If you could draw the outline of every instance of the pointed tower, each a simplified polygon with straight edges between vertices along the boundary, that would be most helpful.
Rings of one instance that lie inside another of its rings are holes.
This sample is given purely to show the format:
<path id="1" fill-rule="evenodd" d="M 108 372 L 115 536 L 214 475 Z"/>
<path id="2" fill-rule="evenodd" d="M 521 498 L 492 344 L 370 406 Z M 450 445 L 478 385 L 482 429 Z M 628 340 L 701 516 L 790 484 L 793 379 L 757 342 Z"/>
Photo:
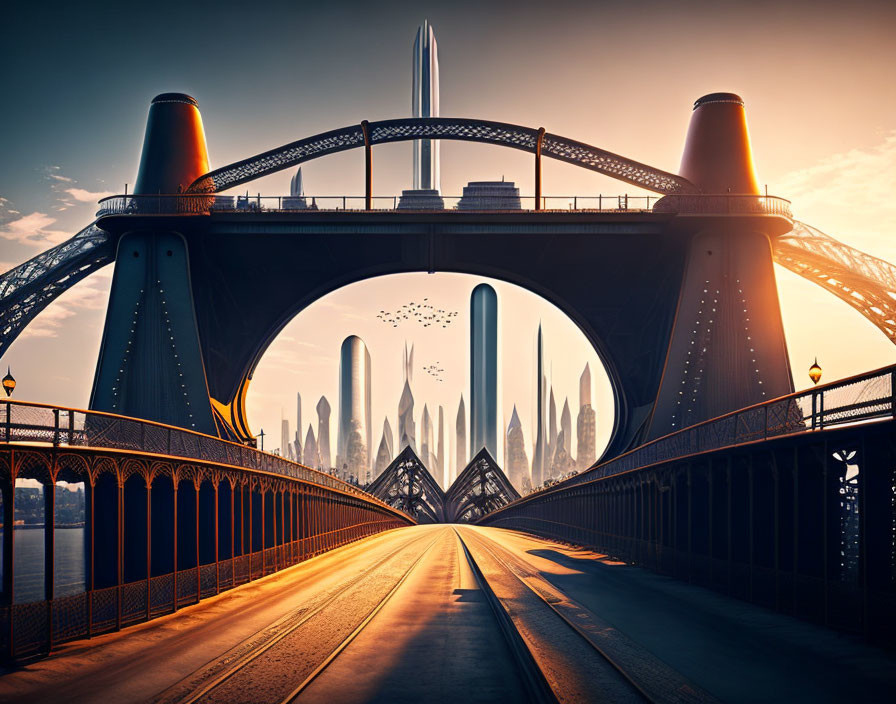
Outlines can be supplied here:
<path id="1" fill-rule="evenodd" d="M 412 93 L 412 117 L 439 117 L 439 73 L 437 45 L 433 30 L 426 19 L 418 29 L 413 48 Z M 413 142 L 413 189 L 440 191 L 439 141 L 426 139 Z"/>
<path id="2" fill-rule="evenodd" d="M 448 487 L 447 464 L 445 461 L 444 432 L 444 408 L 440 404 L 438 416 L 437 447 L 436 465 L 438 473 L 435 475 L 444 488 Z"/>
<path id="3" fill-rule="evenodd" d="M 433 476 L 438 476 L 431 470 L 434 465 L 433 451 L 433 428 L 431 418 L 426 404 L 424 404 L 421 426 L 421 447 L 420 458 L 424 464 Z"/>
<path id="4" fill-rule="evenodd" d="M 319 455 L 321 467 L 326 471 L 332 467 L 330 451 L 330 421 L 331 407 L 325 396 L 321 396 L 316 407 L 318 418 L 317 450 Z"/>
<path id="5" fill-rule="evenodd" d="M 302 411 L 301 394 L 297 392 L 297 415 L 295 436 L 294 445 L 294 453 L 297 461 L 301 463 L 303 460 L 303 447 L 301 435 L 302 421 Z"/>
<path id="6" fill-rule="evenodd" d="M 576 466 L 580 472 L 588 468 L 596 461 L 596 415 L 591 404 L 591 375 L 589 366 L 587 362 L 580 378 L 580 404 L 577 419 L 577 459 Z"/>
<path id="7" fill-rule="evenodd" d="M 394 456 L 392 430 L 387 417 L 384 421 L 382 438 L 376 456 L 372 478 L 376 479 L 391 462 Z"/>
<path id="8" fill-rule="evenodd" d="M 572 436 L 571 421 L 571 414 L 567 397 L 565 398 L 560 420 L 560 431 L 563 435 L 563 444 L 566 455 L 571 456 L 571 440 Z"/>
<path id="9" fill-rule="evenodd" d="M 525 437 L 515 404 L 506 434 L 507 458 L 505 464 L 509 481 L 521 492 L 529 476 L 529 465 L 525 447 Z"/>
<path id="10" fill-rule="evenodd" d="M 456 418 L 456 440 L 455 444 L 456 452 L 456 456 L 452 478 L 452 482 L 466 466 L 468 457 L 467 452 L 466 413 L 464 399 L 461 393 Z"/>
<path id="11" fill-rule="evenodd" d="M 557 413 L 555 399 L 552 384 L 549 387 L 549 425 L 547 441 L 547 446 L 546 465 L 550 465 L 551 470 L 548 475 L 553 476 L 553 460 L 557 447 L 558 432 L 557 423 Z"/>
<path id="12" fill-rule="evenodd" d="M 368 457 L 372 444 L 371 407 L 371 357 L 363 340 L 356 335 L 345 337 L 340 350 L 339 395 L 336 466 L 341 469 L 346 464 L 349 472 L 358 476 L 365 476 L 369 466 L 358 466 L 361 455 Z M 349 452 L 349 441 L 356 432 L 358 436 Z"/>
<path id="13" fill-rule="evenodd" d="M 546 452 L 545 411 L 546 402 L 545 393 L 546 389 L 543 359 L 543 342 L 542 327 L 539 323 L 536 338 L 536 370 L 535 429 L 534 452 L 531 475 L 533 488 L 541 486 L 546 478 Z"/>
<path id="14" fill-rule="evenodd" d="M 321 464 L 313 428 L 311 424 L 309 424 L 305 440 L 303 459 L 303 464 L 308 467 L 315 469 L 320 468 Z"/>

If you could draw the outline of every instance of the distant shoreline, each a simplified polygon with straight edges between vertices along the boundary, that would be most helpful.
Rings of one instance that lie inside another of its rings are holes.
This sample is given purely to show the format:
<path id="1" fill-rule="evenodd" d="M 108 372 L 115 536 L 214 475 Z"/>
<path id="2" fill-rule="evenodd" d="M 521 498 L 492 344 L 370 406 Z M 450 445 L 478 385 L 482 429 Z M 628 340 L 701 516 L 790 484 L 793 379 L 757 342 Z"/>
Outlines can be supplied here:
<path id="1" fill-rule="evenodd" d="M 55 529 L 71 529 L 84 528 L 86 524 L 83 521 L 78 523 L 64 524 L 56 524 Z M 24 525 L 14 525 L 14 530 L 20 530 L 43 529 L 45 528 L 45 524 L 26 524 Z M 3 533 L 3 527 L 0 525 L 0 533 Z"/>

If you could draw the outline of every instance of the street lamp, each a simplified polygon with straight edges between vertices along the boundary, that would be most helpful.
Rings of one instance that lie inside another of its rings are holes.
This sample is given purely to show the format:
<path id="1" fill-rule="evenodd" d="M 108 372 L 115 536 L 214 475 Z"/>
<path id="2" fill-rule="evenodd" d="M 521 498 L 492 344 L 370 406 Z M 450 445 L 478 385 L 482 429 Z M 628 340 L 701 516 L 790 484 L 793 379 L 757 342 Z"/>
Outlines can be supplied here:
<path id="1" fill-rule="evenodd" d="M 6 376 L 2 380 L 2 385 L 5 391 L 7 396 L 11 396 L 12 393 L 16 386 L 16 381 L 12 375 L 8 366 L 8 372 Z"/>
<path id="2" fill-rule="evenodd" d="M 822 375 L 822 370 L 818 363 L 816 358 L 813 364 L 809 369 L 809 376 L 815 385 L 818 383 Z"/>

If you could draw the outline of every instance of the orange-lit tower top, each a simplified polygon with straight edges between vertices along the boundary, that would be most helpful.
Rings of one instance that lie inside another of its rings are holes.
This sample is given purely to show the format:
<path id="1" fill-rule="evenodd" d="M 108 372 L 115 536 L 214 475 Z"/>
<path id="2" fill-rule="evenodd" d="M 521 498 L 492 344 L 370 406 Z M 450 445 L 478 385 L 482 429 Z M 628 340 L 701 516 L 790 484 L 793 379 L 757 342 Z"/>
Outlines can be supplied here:
<path id="1" fill-rule="evenodd" d="M 206 141 L 197 101 L 188 95 L 177 93 L 165 93 L 154 97 L 150 107 L 138 174 L 134 190 L 135 194 L 170 194 L 185 190 L 199 177 L 209 171 Z"/>
<path id="2" fill-rule="evenodd" d="M 718 194 L 760 194 L 753 160 L 743 101 L 738 95 L 731 93 L 712 93 L 699 98 L 695 103 L 688 131 L 679 173 L 697 186 L 705 193 Z"/>

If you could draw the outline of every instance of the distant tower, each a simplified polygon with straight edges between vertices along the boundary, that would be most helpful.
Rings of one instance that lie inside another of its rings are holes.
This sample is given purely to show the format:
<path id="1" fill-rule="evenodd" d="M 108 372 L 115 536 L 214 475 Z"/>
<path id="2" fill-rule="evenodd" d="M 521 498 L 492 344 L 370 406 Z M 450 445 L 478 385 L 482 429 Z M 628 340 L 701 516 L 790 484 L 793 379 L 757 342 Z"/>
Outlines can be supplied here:
<path id="1" fill-rule="evenodd" d="M 497 346 L 498 314 L 497 294 L 489 284 L 480 284 L 472 291 L 470 303 L 471 317 L 470 339 L 471 349 L 470 356 L 471 436 L 470 457 L 475 456 L 484 446 L 493 457 L 498 457 L 497 430 L 497 379 L 498 375 Z"/>
<path id="2" fill-rule="evenodd" d="M 315 438 L 313 427 L 310 423 L 306 435 L 303 459 L 303 464 L 309 467 L 317 469 L 321 466 L 320 459 Z"/>
<path id="3" fill-rule="evenodd" d="M 552 385 L 549 386 L 549 423 L 547 445 L 546 466 L 551 469 L 550 475 L 553 476 L 553 463 L 554 455 L 557 449 L 557 441 L 558 437 L 556 405 Z"/>
<path id="4" fill-rule="evenodd" d="M 565 398 L 560 421 L 560 431 L 563 435 L 563 446 L 567 455 L 571 456 L 571 440 L 572 436 L 571 423 L 571 414 L 568 401 L 568 398 Z"/>
<path id="5" fill-rule="evenodd" d="M 421 447 L 420 458 L 430 473 L 436 476 L 434 469 L 433 444 L 433 430 L 431 418 L 426 403 L 424 407 L 421 424 Z"/>
<path id="6" fill-rule="evenodd" d="M 376 457 L 372 478 L 374 479 L 380 475 L 391 462 L 394 456 L 392 430 L 388 418 L 384 419 L 383 434 Z"/>
<path id="7" fill-rule="evenodd" d="M 302 421 L 302 411 L 301 394 L 297 392 L 297 415 L 294 448 L 296 460 L 301 463 L 303 460 L 303 448 L 301 435 Z"/>
<path id="8" fill-rule="evenodd" d="M 409 382 L 405 381 L 403 391 L 399 401 L 398 416 L 398 423 L 399 451 L 409 446 L 416 454 L 414 411 L 414 399 L 410 387 Z"/>
<path id="9" fill-rule="evenodd" d="M 304 193 L 302 167 L 299 167 L 291 179 L 290 184 L 290 196 L 282 198 L 282 205 L 283 209 L 287 209 L 300 210 L 309 209 Z M 312 209 L 318 209 L 315 204 Z"/>
<path id="10" fill-rule="evenodd" d="M 405 343 L 403 363 L 404 387 L 400 398 L 398 412 L 398 452 L 409 446 L 416 453 L 417 451 L 415 441 L 414 400 L 411 385 L 413 374 L 413 346 L 408 350 L 407 343 Z"/>
<path id="11" fill-rule="evenodd" d="M 580 471 L 588 468 L 595 462 L 596 456 L 595 440 L 596 434 L 596 415 L 591 404 L 591 377 L 589 365 L 586 363 L 584 370 L 580 378 L 580 406 L 577 421 L 577 466 Z"/>
<path id="12" fill-rule="evenodd" d="M 466 413 L 464 399 L 461 394 L 456 419 L 456 440 L 455 444 L 456 452 L 456 457 L 452 482 L 467 465 L 467 452 Z"/>
<path id="13" fill-rule="evenodd" d="M 505 465 L 510 482 L 519 490 L 523 489 L 525 479 L 529 477 L 529 464 L 525 449 L 525 441 L 521 424 L 515 405 L 506 434 L 506 454 Z"/>
<path id="14" fill-rule="evenodd" d="M 320 458 L 320 465 L 325 470 L 329 470 L 332 466 L 330 452 L 330 419 L 331 407 L 325 396 L 321 396 L 316 408 L 318 416 L 317 450 Z"/>
<path id="15" fill-rule="evenodd" d="M 413 48 L 412 91 L 412 117 L 439 117 L 439 77 L 437 45 L 432 27 L 426 19 L 418 29 Z M 426 139 L 413 142 L 413 189 L 440 191 L 439 141 Z"/>
<path id="16" fill-rule="evenodd" d="M 371 357 L 363 339 L 351 334 L 343 341 L 340 354 L 338 428 L 337 433 L 337 467 L 342 468 L 345 463 L 349 471 L 359 477 L 365 476 L 369 466 L 369 457 L 372 445 L 371 408 Z M 362 454 L 367 458 L 363 467 L 358 465 Z M 350 441 L 355 432 L 360 436 L 354 442 Z"/>
<path id="17" fill-rule="evenodd" d="M 292 449 L 289 428 L 289 421 L 286 419 L 281 419 L 281 443 L 280 447 L 281 451 L 281 456 L 289 459 L 293 459 Z"/>
<path id="18" fill-rule="evenodd" d="M 444 488 L 448 488 L 447 469 L 447 465 L 444 454 L 444 408 L 440 404 L 439 409 L 438 422 L 437 451 L 436 462 L 437 468 L 437 472 L 436 476 Z"/>
<path id="19" fill-rule="evenodd" d="M 531 473 L 533 486 L 538 487 L 544 482 L 545 478 L 546 451 L 545 424 L 546 387 L 545 382 L 543 360 L 543 337 L 541 324 L 539 324 L 536 339 L 536 387 L 535 430 L 534 453 Z"/>

